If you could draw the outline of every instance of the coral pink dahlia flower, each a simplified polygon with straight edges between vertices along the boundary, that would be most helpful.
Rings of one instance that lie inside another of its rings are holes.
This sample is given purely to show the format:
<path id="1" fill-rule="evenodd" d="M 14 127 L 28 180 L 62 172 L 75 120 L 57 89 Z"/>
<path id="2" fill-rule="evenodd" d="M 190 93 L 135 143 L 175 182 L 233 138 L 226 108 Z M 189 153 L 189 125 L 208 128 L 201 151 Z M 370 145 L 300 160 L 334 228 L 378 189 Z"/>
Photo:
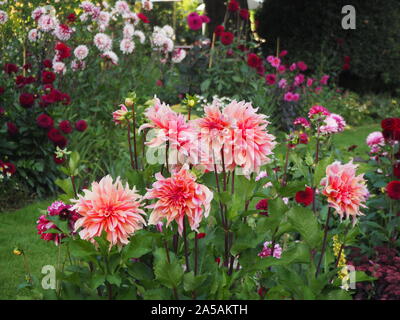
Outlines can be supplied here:
<path id="1" fill-rule="evenodd" d="M 253 108 L 251 103 L 232 101 L 229 105 L 224 108 L 223 113 L 227 119 L 235 119 L 232 128 L 232 135 L 230 143 L 224 147 L 225 164 L 228 170 L 234 170 L 236 166 L 240 166 L 246 176 L 253 172 L 258 172 L 260 167 L 270 162 L 269 155 L 273 154 L 273 150 L 276 144 L 274 136 L 268 133 L 266 128 L 269 123 L 266 119 L 266 115 L 256 113 L 257 109 Z"/>
<path id="2" fill-rule="evenodd" d="M 162 219 L 167 219 L 167 227 L 173 220 L 177 221 L 179 234 L 182 234 L 185 215 L 192 230 L 197 230 L 204 214 L 206 218 L 210 210 L 210 204 L 214 194 L 205 186 L 195 182 L 195 177 L 185 166 L 180 171 L 165 179 L 159 172 L 155 176 L 157 180 L 153 185 L 153 188 L 148 190 L 144 198 L 147 199 L 157 199 L 157 202 L 146 207 L 153 210 L 149 219 L 149 225 L 157 225 Z"/>
<path id="3" fill-rule="evenodd" d="M 75 222 L 75 231 L 82 227 L 79 234 L 82 239 L 93 241 L 93 238 L 101 235 L 104 230 L 107 234 L 107 239 L 111 245 L 123 245 L 129 243 L 128 237 L 138 230 L 140 230 L 146 223 L 143 217 L 145 213 L 140 207 L 141 196 L 136 193 L 136 188 L 130 189 L 127 183 L 124 188 L 118 177 L 114 184 L 111 175 L 107 175 L 98 182 L 92 182 L 92 190 L 84 189 L 84 196 L 79 195 L 77 199 L 72 200 L 75 204 L 72 209 L 77 211 L 82 217 Z"/>
<path id="4" fill-rule="evenodd" d="M 360 207 L 366 208 L 365 203 L 369 195 L 366 185 L 366 182 L 362 175 L 356 176 L 356 170 L 357 166 L 350 162 L 346 164 L 342 164 L 337 161 L 326 167 L 326 177 L 321 180 L 321 184 L 323 187 L 322 194 L 326 196 L 330 207 L 334 208 L 341 218 L 345 217 L 346 218 L 352 216 L 354 224 L 356 220 L 357 215 L 363 215 L 360 211 Z"/>

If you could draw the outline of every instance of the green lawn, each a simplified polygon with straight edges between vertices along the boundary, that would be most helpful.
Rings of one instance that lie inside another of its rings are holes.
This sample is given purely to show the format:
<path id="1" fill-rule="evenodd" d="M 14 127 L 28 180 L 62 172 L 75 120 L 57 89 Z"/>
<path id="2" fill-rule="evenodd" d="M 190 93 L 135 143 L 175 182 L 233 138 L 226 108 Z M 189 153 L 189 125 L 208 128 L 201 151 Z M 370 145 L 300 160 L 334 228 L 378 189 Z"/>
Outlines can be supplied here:
<path id="1" fill-rule="evenodd" d="M 36 230 L 36 221 L 40 214 L 39 210 L 44 209 L 51 203 L 51 199 L 47 201 L 41 201 L 16 211 L 4 213 L 0 213 L 0 299 L 14 299 L 19 295 L 23 295 L 27 293 L 23 291 L 17 292 L 17 286 L 24 281 L 25 273 L 23 263 L 23 257 L 14 255 L 12 250 L 16 247 L 23 249 L 27 256 L 32 274 L 41 279 L 41 268 L 47 264 L 56 264 L 58 249 L 54 244 L 41 240 Z M 367 159 L 368 146 L 364 143 L 368 134 L 373 131 L 380 130 L 379 125 L 366 125 L 355 128 L 350 128 L 340 134 L 335 135 L 335 143 L 343 151 L 343 155 L 346 161 L 351 157 L 359 157 Z M 354 151 L 350 152 L 346 150 L 353 145 L 359 146 Z M 364 172 L 366 164 L 360 165 L 360 172 Z"/>
<path id="2" fill-rule="evenodd" d="M 41 278 L 41 270 L 44 265 L 51 264 L 55 264 L 58 251 L 57 247 L 53 244 L 40 239 L 36 229 L 36 222 L 40 214 L 39 209 L 45 209 L 52 201 L 49 200 L 45 201 L 40 201 L 19 210 L 10 212 L 0 213 L 0 299 L 15 299 L 19 295 L 26 295 L 27 288 L 17 292 L 18 285 L 24 282 L 25 277 L 24 260 L 22 256 L 13 255 L 13 249 L 16 247 L 23 249 L 26 254 L 31 272 L 35 277 Z"/>

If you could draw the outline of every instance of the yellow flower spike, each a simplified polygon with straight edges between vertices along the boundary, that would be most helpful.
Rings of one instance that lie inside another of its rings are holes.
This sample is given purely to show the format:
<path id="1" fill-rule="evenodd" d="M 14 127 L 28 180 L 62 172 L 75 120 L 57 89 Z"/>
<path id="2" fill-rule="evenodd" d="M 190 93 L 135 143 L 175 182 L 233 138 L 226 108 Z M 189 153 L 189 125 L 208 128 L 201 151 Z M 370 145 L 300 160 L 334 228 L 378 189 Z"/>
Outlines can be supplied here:
<path id="1" fill-rule="evenodd" d="M 348 271 L 347 268 L 342 268 L 347 265 L 347 262 L 346 257 L 343 249 L 340 254 L 340 255 L 337 267 L 339 268 L 338 275 L 339 279 L 343 279 L 348 275 Z M 333 246 L 334 256 L 337 258 L 339 254 L 342 244 L 339 240 L 338 235 L 334 235 L 333 238 Z"/>

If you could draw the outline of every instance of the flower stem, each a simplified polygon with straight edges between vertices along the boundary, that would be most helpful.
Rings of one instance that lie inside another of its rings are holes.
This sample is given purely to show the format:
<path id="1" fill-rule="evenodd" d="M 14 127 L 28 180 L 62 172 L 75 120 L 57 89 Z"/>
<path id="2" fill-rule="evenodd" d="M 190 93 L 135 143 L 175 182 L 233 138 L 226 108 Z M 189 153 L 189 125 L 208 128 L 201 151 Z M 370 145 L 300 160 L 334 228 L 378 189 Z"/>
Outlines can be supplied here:
<path id="1" fill-rule="evenodd" d="M 186 266 L 186 272 L 190 272 L 189 259 L 188 247 L 187 238 L 186 221 L 186 217 L 185 215 L 183 222 L 183 232 L 184 246 L 184 250 Z"/>
<path id="2" fill-rule="evenodd" d="M 134 104 L 132 104 L 132 114 L 133 128 L 134 152 L 135 165 L 135 169 L 138 170 L 138 165 L 137 150 L 136 133 L 136 120 L 135 113 Z"/>
<path id="3" fill-rule="evenodd" d="M 72 185 L 75 198 L 76 198 L 78 197 L 75 183 L 75 177 L 71 175 L 70 174 L 71 183 Z"/>
<path id="4" fill-rule="evenodd" d="M 194 251 L 195 249 L 194 255 L 195 253 L 194 259 L 195 257 L 194 264 L 194 275 L 197 275 L 198 271 L 198 242 L 197 233 L 195 234 L 194 243 Z"/>
<path id="5" fill-rule="evenodd" d="M 131 165 L 132 169 L 135 169 L 134 159 L 132 151 L 131 138 L 131 129 L 129 119 L 127 122 L 127 133 L 128 143 L 130 158 Z"/>
<path id="6" fill-rule="evenodd" d="M 287 175 L 288 166 L 289 158 L 290 148 L 288 144 L 287 146 L 286 154 L 285 156 L 285 160 L 284 171 L 282 180 L 281 185 L 284 186 L 286 185 Z"/>
<path id="7" fill-rule="evenodd" d="M 326 249 L 327 239 L 328 230 L 329 226 L 329 222 L 331 215 L 331 207 L 329 207 L 328 212 L 328 213 L 324 230 L 324 236 L 321 250 L 321 254 L 319 260 L 316 271 L 316 277 L 318 276 L 320 269 L 323 257 Z"/>

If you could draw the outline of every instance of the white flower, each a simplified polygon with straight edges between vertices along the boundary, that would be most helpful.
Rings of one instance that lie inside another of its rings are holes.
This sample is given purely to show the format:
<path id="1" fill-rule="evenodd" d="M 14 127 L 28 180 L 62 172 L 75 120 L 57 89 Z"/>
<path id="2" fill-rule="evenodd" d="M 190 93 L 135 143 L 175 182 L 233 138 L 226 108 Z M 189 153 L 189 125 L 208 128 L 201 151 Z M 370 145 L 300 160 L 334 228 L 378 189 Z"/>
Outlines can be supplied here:
<path id="1" fill-rule="evenodd" d="M 95 35 L 94 39 L 94 43 L 99 50 L 102 51 L 107 51 L 111 50 L 112 46 L 112 39 L 107 35 L 103 33 L 99 33 Z"/>
<path id="2" fill-rule="evenodd" d="M 73 34 L 73 29 L 72 29 L 66 25 L 62 24 L 57 25 L 57 26 L 54 31 L 54 35 L 60 40 L 62 41 L 66 41 L 70 39 L 72 32 Z"/>
<path id="3" fill-rule="evenodd" d="M 123 31 L 123 37 L 124 39 L 128 39 L 132 38 L 132 35 L 133 37 L 135 30 L 134 32 L 134 28 L 132 24 L 126 23 L 128 24 L 125 24 Z"/>
<path id="4" fill-rule="evenodd" d="M 180 63 L 186 56 L 186 51 L 184 49 L 178 48 L 179 49 L 175 49 L 172 55 L 172 62 L 175 63 Z"/>
<path id="5" fill-rule="evenodd" d="M 151 11 L 153 9 L 153 5 L 151 1 L 149 0 L 142 0 L 142 5 L 144 10 L 149 11 Z"/>
<path id="6" fill-rule="evenodd" d="M 143 32 L 139 30 L 135 30 L 137 31 L 134 31 L 134 35 L 138 37 L 141 44 L 143 44 L 145 41 L 145 36 Z"/>
<path id="7" fill-rule="evenodd" d="M 62 62 L 53 62 L 53 68 L 54 72 L 58 74 L 60 73 L 65 74 L 66 70 L 66 67 L 64 63 Z"/>
<path id="8" fill-rule="evenodd" d="M 167 37 L 169 38 L 173 38 L 174 36 L 174 31 L 172 27 L 168 25 L 165 25 L 162 29 Z"/>
<path id="9" fill-rule="evenodd" d="M 172 40 L 168 38 L 167 37 L 163 45 L 164 50 L 168 52 L 172 52 L 174 48 L 174 44 Z"/>
<path id="10" fill-rule="evenodd" d="M 77 59 L 82 60 L 86 58 L 89 52 L 89 50 L 86 45 L 80 45 L 76 47 L 74 51 L 74 54 Z"/>
<path id="11" fill-rule="evenodd" d="M 38 28 L 43 31 L 46 32 L 48 32 L 52 30 L 57 26 L 57 22 L 55 18 L 50 15 L 41 15 L 38 21 Z"/>
<path id="12" fill-rule="evenodd" d="M 6 12 L 1 10 L 0 11 L 0 24 L 5 24 L 7 22 L 8 18 L 8 16 Z"/>
<path id="13" fill-rule="evenodd" d="M 28 33 L 28 37 L 29 41 L 34 42 L 36 42 L 40 37 L 40 32 L 36 29 L 31 29 Z"/>
<path id="14" fill-rule="evenodd" d="M 112 51 L 107 51 L 102 54 L 102 57 L 109 60 L 115 65 L 119 64 L 118 63 L 118 56 Z"/>
<path id="15" fill-rule="evenodd" d="M 120 50 L 125 54 L 132 53 L 135 47 L 135 45 L 133 41 L 129 39 L 123 39 L 120 43 Z"/>
<path id="16" fill-rule="evenodd" d="M 122 16 L 125 13 L 129 13 L 130 11 L 128 3 L 125 1 L 117 1 L 115 4 L 115 8 Z"/>
<path id="17" fill-rule="evenodd" d="M 83 1 L 80 5 L 81 8 L 87 13 L 92 13 L 95 7 L 95 6 L 92 2 L 88 1 Z"/>
<path id="18" fill-rule="evenodd" d="M 109 13 L 105 11 L 101 11 L 98 16 L 96 20 L 97 20 L 98 25 L 104 30 L 108 27 L 110 19 L 110 17 L 111 17 Z"/>
<path id="19" fill-rule="evenodd" d="M 37 8 L 33 10 L 31 15 L 34 20 L 38 20 L 44 13 L 45 15 L 46 10 L 42 7 L 37 7 Z"/>

